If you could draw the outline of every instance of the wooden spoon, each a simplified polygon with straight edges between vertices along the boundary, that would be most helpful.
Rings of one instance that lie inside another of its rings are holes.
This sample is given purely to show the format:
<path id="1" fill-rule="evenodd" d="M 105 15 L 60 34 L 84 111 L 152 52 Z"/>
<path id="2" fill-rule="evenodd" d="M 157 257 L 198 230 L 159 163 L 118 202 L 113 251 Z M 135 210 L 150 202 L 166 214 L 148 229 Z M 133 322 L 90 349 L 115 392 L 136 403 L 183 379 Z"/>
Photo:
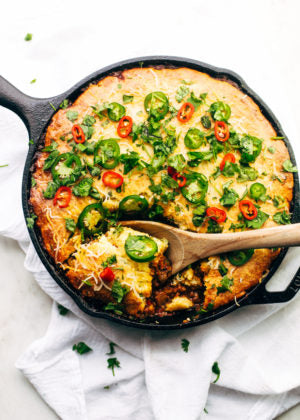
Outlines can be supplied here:
<path id="1" fill-rule="evenodd" d="M 148 221 L 132 221 L 122 221 L 122 225 L 128 227 L 147 233 L 158 238 L 166 238 L 169 244 L 168 250 L 166 254 L 172 265 L 172 274 L 175 274 L 195 261 L 214 255 L 221 254 L 226 252 L 254 248 L 267 248 L 293 246 L 300 246 L 300 223 L 276 227 L 233 233 L 216 234 L 196 233 L 182 230 L 165 224 Z"/>

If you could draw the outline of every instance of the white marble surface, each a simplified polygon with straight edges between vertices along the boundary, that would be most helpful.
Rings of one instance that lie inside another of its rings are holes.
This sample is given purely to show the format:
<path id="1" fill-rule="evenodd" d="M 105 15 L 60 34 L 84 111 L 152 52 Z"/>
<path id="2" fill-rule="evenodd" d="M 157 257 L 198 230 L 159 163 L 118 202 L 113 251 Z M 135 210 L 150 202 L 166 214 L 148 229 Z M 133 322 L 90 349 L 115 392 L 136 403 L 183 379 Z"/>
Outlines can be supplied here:
<path id="1" fill-rule="evenodd" d="M 144 47 L 139 41 L 139 49 L 132 47 L 135 41 L 134 35 L 130 37 L 130 44 L 125 52 L 116 53 L 115 59 L 108 58 L 105 51 L 102 65 L 125 57 L 145 54 L 166 53 L 189 56 L 236 70 L 242 74 L 252 87 L 251 73 L 257 81 L 257 73 L 261 72 L 261 76 L 266 86 L 260 86 L 260 94 L 268 103 L 268 93 L 272 87 L 268 78 L 268 59 L 264 60 L 263 51 L 272 56 L 276 66 L 276 71 L 283 76 L 278 83 L 283 89 L 295 121 L 300 117 L 300 92 L 299 85 L 300 63 L 300 28 L 298 20 L 300 13 L 300 2 L 296 0 L 251 0 L 243 2 L 237 1 L 224 2 L 228 5 L 229 11 L 223 22 L 229 25 L 234 25 L 234 20 L 240 19 L 244 20 L 245 25 L 237 25 L 236 37 L 243 37 L 243 47 L 237 51 L 233 48 L 234 36 L 229 41 L 229 49 L 227 44 L 226 31 L 219 38 L 219 44 L 215 36 L 214 45 L 218 51 L 213 51 L 212 45 L 208 46 L 210 35 L 207 30 L 205 36 L 193 41 L 199 50 L 199 55 L 195 54 L 191 45 L 187 44 L 186 48 L 177 49 L 176 36 L 172 36 L 174 29 L 168 19 L 166 8 L 164 10 L 167 28 L 171 34 L 167 43 L 157 46 L 153 46 L 150 33 L 145 30 L 140 34 Z M 44 334 L 49 320 L 51 301 L 36 284 L 33 278 L 23 267 L 24 256 L 18 245 L 11 240 L 0 238 L 0 275 L 2 286 L 0 297 L 0 403 L 1 411 L 0 418 L 14 420 L 24 419 L 39 420 L 50 420 L 58 418 L 30 385 L 14 367 L 15 360 L 31 342 Z M 13 69 L 1 60 L 5 76 L 32 95 L 36 88 L 28 85 L 28 80 L 39 76 L 38 69 L 27 65 L 24 70 L 26 74 L 26 84 L 20 74 L 19 70 Z M 11 29 L 1 34 L 0 49 L 2 56 L 8 58 L 12 52 L 7 50 L 4 42 L 7 37 L 13 37 L 16 26 L 12 25 Z M 208 2 L 199 2 L 211 20 L 211 29 L 215 30 L 213 26 L 218 0 L 208 7 Z M 40 96 L 59 93 L 60 85 L 57 81 L 57 91 L 47 90 L 46 72 L 41 82 Z M 26 32 L 34 31 L 27 13 L 26 25 L 18 24 L 18 37 L 24 37 Z M 286 420 L 295 420 L 300 418 L 300 406 L 280 417 Z M 176 15 L 171 17 L 177 23 L 187 27 L 189 18 L 183 18 L 180 10 L 172 10 Z M 241 62 L 239 68 L 232 68 L 230 55 L 241 55 Z M 9 10 L 9 19 L 14 19 L 13 12 L 18 6 L 17 1 L 10 1 L 7 6 Z M 259 31 L 261 42 L 256 44 L 252 42 L 251 31 Z M 99 67 L 98 62 L 90 62 L 86 74 Z M 79 76 L 73 73 L 74 82 L 85 74 Z M 0 143 L 7 140 L 2 137 L 0 128 Z M 20 23 L 24 17 L 20 13 L 18 17 Z M 53 30 L 47 21 L 47 31 Z M 121 31 L 120 27 L 114 25 L 114 30 Z M 227 58 L 222 50 L 227 49 Z M 201 17 L 199 13 L 199 25 L 201 25 Z M 63 19 L 58 23 L 63 27 Z M 69 7 L 74 7 L 71 1 Z M 50 71 L 56 70 L 51 66 Z M 52 15 L 56 12 L 52 8 Z M 32 19 L 33 27 L 36 23 Z M 47 11 L 44 16 L 47 20 Z M 27 10 L 29 5 L 25 2 Z"/>

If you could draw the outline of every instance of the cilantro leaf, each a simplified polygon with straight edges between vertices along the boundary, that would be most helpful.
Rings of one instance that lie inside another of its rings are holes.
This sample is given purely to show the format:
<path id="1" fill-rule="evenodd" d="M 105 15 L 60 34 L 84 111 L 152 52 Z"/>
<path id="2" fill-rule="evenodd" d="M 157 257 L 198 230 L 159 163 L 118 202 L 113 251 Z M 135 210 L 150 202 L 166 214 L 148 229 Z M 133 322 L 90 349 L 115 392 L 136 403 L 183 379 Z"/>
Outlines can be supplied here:
<path id="1" fill-rule="evenodd" d="M 117 262 L 117 259 L 116 255 L 112 255 L 108 257 L 101 265 L 105 268 L 112 265 Z"/>
<path id="2" fill-rule="evenodd" d="M 31 41 L 33 36 L 31 33 L 27 33 L 25 37 L 24 38 L 25 41 Z"/>
<path id="3" fill-rule="evenodd" d="M 120 162 L 124 164 L 124 172 L 125 176 L 127 174 L 140 163 L 140 156 L 137 152 L 131 151 L 129 153 L 120 155 Z"/>
<path id="4" fill-rule="evenodd" d="M 114 369 L 116 368 L 120 368 L 120 363 L 117 358 L 110 358 L 108 359 L 107 360 L 108 364 L 107 368 L 112 370 L 112 371 L 114 377 L 115 375 Z"/>
<path id="5" fill-rule="evenodd" d="M 58 156 L 59 155 L 59 151 L 58 150 L 54 150 L 54 151 L 50 153 L 48 157 L 46 159 L 44 163 L 43 169 L 44 171 L 49 170 L 52 166 L 55 160 Z"/>
<path id="6" fill-rule="evenodd" d="M 184 98 L 188 95 L 189 91 L 189 88 L 186 86 L 180 86 L 177 90 L 175 98 L 178 103 L 182 102 Z"/>
<path id="7" fill-rule="evenodd" d="M 273 219 L 276 223 L 285 225 L 286 224 L 290 224 L 291 222 L 291 218 L 290 214 L 286 213 L 285 209 L 283 212 L 277 212 L 273 217 Z"/>
<path id="8" fill-rule="evenodd" d="M 81 355 L 89 352 L 93 350 L 87 345 L 83 342 L 79 342 L 78 344 L 74 344 L 72 348 L 73 351 L 75 351 L 75 350 Z"/>
<path id="9" fill-rule="evenodd" d="M 36 215 L 32 213 L 31 216 L 32 217 L 28 217 L 26 218 L 27 226 L 29 229 L 33 229 L 35 220 L 37 217 Z"/>
<path id="10" fill-rule="evenodd" d="M 112 287 L 112 290 L 111 290 L 113 298 L 118 302 L 116 303 L 121 303 L 124 297 L 129 291 L 129 290 L 128 286 L 122 286 L 122 284 L 117 280 L 115 280 Z"/>
<path id="11" fill-rule="evenodd" d="M 52 181 L 49 181 L 48 183 L 45 191 L 43 191 L 43 194 L 44 198 L 49 199 L 55 198 L 54 197 L 56 192 L 59 186 L 56 182 Z"/>
<path id="12" fill-rule="evenodd" d="M 224 192 L 223 195 L 220 200 L 221 205 L 222 205 L 225 207 L 230 207 L 234 205 L 239 197 L 239 196 L 235 190 L 233 189 L 223 188 Z"/>
<path id="13" fill-rule="evenodd" d="M 93 182 L 93 178 L 83 178 L 78 184 L 73 187 L 72 191 L 75 196 L 85 197 L 88 196 Z"/>
<path id="14" fill-rule="evenodd" d="M 231 291 L 230 287 L 233 285 L 233 279 L 231 279 L 226 275 L 222 278 L 221 282 L 221 286 L 217 287 L 217 294 L 223 293 L 227 291 Z"/>
<path id="15" fill-rule="evenodd" d="M 184 352 L 188 352 L 190 343 L 189 340 L 188 340 L 184 338 L 184 339 L 181 340 L 181 346 Z"/>
<path id="16" fill-rule="evenodd" d="M 62 305 L 58 304 L 57 303 L 58 310 L 60 314 L 60 315 L 64 316 L 65 315 L 70 311 Z"/>
<path id="17" fill-rule="evenodd" d="M 113 342 L 110 342 L 109 344 L 110 350 L 107 354 L 106 352 L 106 355 L 111 355 L 115 354 L 115 348 L 113 348 L 117 345 Z"/>
<path id="18" fill-rule="evenodd" d="M 52 152 L 56 150 L 58 146 L 57 142 L 56 142 L 53 140 L 52 140 L 50 145 L 42 149 L 43 152 Z M 33 144 L 32 142 L 31 144 Z"/>
<path id="19" fill-rule="evenodd" d="M 74 122 L 78 117 L 78 112 L 76 111 L 69 110 L 68 112 L 67 110 L 66 117 L 70 120 L 68 121 Z"/>
<path id="20" fill-rule="evenodd" d="M 183 155 L 181 154 L 177 154 L 169 157 L 167 161 L 168 165 L 175 169 L 177 172 L 181 172 L 184 169 L 185 165 L 185 159 Z"/>
<path id="21" fill-rule="evenodd" d="M 69 218 L 65 218 L 65 223 L 66 229 L 73 233 L 75 232 L 76 227 L 76 223 L 73 219 Z"/>
<path id="22" fill-rule="evenodd" d="M 120 304 L 112 303 L 114 302 L 109 302 L 104 308 L 104 310 L 109 311 L 111 311 L 118 315 L 122 315 L 123 313 L 122 309 L 123 309 L 121 305 Z"/>
<path id="23" fill-rule="evenodd" d="M 66 109 L 69 105 L 69 101 L 68 99 L 64 99 L 60 105 L 61 110 L 62 109 Z"/>
<path id="24" fill-rule="evenodd" d="M 220 376 L 221 371 L 220 370 L 219 365 L 218 367 L 218 362 L 214 362 L 214 364 L 212 366 L 212 372 L 216 375 L 217 375 L 216 379 L 212 382 L 215 383 L 218 381 L 218 380 Z"/>
<path id="25" fill-rule="evenodd" d="M 124 94 L 123 97 L 123 103 L 125 104 L 132 103 L 134 98 L 134 96 L 132 95 L 128 95 Z"/>
<path id="26" fill-rule="evenodd" d="M 283 167 L 284 171 L 289 172 L 296 172 L 298 171 L 296 166 L 294 166 L 290 160 L 285 160 L 283 163 Z"/>
<path id="27" fill-rule="evenodd" d="M 269 217 L 269 215 L 265 213 L 260 210 L 259 209 L 256 218 L 249 220 L 245 219 L 245 221 L 246 227 L 250 228 L 257 229 L 261 228 L 266 221 Z"/>

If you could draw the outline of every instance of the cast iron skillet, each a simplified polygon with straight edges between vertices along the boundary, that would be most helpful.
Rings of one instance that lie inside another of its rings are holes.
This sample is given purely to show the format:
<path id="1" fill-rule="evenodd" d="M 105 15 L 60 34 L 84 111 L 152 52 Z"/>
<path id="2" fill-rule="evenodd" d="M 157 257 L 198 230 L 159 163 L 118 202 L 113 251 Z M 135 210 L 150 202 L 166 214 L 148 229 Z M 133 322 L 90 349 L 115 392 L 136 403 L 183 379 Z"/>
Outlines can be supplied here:
<path id="1" fill-rule="evenodd" d="M 0 104 L 8 108 L 18 114 L 25 124 L 29 133 L 29 138 L 33 140 L 34 144 L 30 145 L 23 176 L 22 191 L 23 210 L 25 218 L 30 216 L 29 198 L 34 157 L 38 147 L 43 141 L 43 136 L 50 121 L 55 112 L 53 107 L 58 109 L 62 101 L 67 98 L 72 102 L 91 84 L 109 75 L 120 77 L 123 70 L 141 66 L 147 67 L 151 66 L 172 68 L 181 67 L 186 67 L 200 71 L 219 79 L 228 80 L 249 96 L 257 103 L 265 117 L 270 121 L 278 135 L 285 137 L 285 141 L 288 148 L 292 163 L 296 164 L 293 151 L 288 140 L 275 116 L 267 106 L 246 84 L 238 75 L 233 72 L 190 59 L 184 58 L 159 56 L 130 59 L 108 66 L 90 75 L 62 94 L 51 98 L 43 99 L 29 97 L 21 92 L 0 76 Z M 207 323 L 223 316 L 238 308 L 234 302 L 210 312 L 200 315 L 198 319 L 193 319 L 193 311 L 185 311 L 172 317 L 158 318 L 139 322 L 129 317 L 124 317 L 109 313 L 104 311 L 93 302 L 85 300 L 79 294 L 69 283 L 63 273 L 55 265 L 52 259 L 44 249 L 38 227 L 28 230 L 34 246 L 41 260 L 58 285 L 64 289 L 84 312 L 95 317 L 109 319 L 124 325 L 153 330 L 163 330 L 180 329 Z M 264 303 L 275 303 L 288 301 L 296 294 L 300 287 L 300 269 L 285 290 L 280 292 L 269 292 L 265 289 L 265 285 L 279 266 L 288 249 L 283 249 L 272 266 L 267 276 L 238 301 L 239 306 Z M 298 174 L 294 173 L 294 193 L 291 211 L 293 212 L 292 223 L 300 222 L 299 203 L 299 187 Z M 182 323 L 187 317 L 191 318 L 190 322 Z"/>

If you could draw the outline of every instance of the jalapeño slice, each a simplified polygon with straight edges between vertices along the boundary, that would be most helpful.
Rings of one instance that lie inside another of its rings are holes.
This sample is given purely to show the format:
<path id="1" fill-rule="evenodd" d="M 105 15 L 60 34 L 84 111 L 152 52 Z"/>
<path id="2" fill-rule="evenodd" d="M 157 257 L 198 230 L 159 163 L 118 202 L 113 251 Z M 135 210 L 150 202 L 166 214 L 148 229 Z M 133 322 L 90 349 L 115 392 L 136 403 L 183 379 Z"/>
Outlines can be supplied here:
<path id="1" fill-rule="evenodd" d="M 148 94 L 145 99 L 144 101 L 144 105 L 146 112 L 156 120 L 160 120 L 164 118 L 164 117 L 167 113 L 169 109 L 169 102 L 167 97 L 164 93 L 160 92 L 153 92 L 149 94 Z"/>
<path id="2" fill-rule="evenodd" d="M 58 156 L 55 160 L 51 168 L 52 176 L 53 176 L 53 180 L 61 185 L 70 185 L 76 182 L 76 180 L 80 177 L 82 169 L 82 164 L 80 159 L 77 155 L 67 152 L 69 153 L 64 153 Z"/>
<path id="3" fill-rule="evenodd" d="M 121 200 L 119 204 L 119 208 L 120 212 L 127 216 L 134 215 L 134 214 L 144 212 L 148 207 L 148 202 L 145 198 L 138 195 L 130 195 Z"/>
<path id="4" fill-rule="evenodd" d="M 153 260 L 158 249 L 156 242 L 151 238 L 147 236 L 143 235 L 129 235 L 125 243 L 125 250 L 128 256 L 133 260 L 137 262 L 147 262 Z"/>
<path id="5" fill-rule="evenodd" d="M 232 252 L 227 254 L 227 257 L 230 263 L 235 266 L 240 266 L 244 264 L 250 260 L 254 253 L 254 250 L 252 249 L 246 249 L 248 250 L 234 251 Z"/>
<path id="6" fill-rule="evenodd" d="M 203 174 L 197 173 L 191 173 L 186 175 L 187 180 L 185 186 L 181 188 L 181 191 L 184 197 L 190 202 L 194 204 L 198 204 L 202 202 L 207 192 L 208 188 L 208 183 L 207 179 Z"/>
<path id="7" fill-rule="evenodd" d="M 109 104 L 108 111 L 107 111 L 109 119 L 113 121 L 118 121 L 124 116 L 126 111 L 124 106 L 118 103 L 114 102 Z"/>
<path id="8" fill-rule="evenodd" d="M 204 140 L 204 135 L 199 129 L 195 128 L 190 128 L 186 134 L 184 138 L 184 143 L 187 148 L 192 149 L 196 149 L 200 147 L 203 144 Z"/>
<path id="9" fill-rule="evenodd" d="M 106 140 L 101 140 L 95 148 L 94 155 L 94 164 L 98 164 L 107 169 L 112 169 L 116 167 L 119 163 L 120 149 L 118 144 L 115 139 L 108 139 Z"/>
<path id="10" fill-rule="evenodd" d="M 266 193 L 266 189 L 264 185 L 260 183 L 256 182 L 257 183 L 252 184 L 250 188 L 250 194 L 251 198 L 255 199 L 256 201 L 260 199 L 260 197 L 264 196 Z"/>
<path id="11" fill-rule="evenodd" d="M 78 219 L 78 226 L 83 232 L 87 236 L 91 236 L 104 231 L 105 223 L 105 215 L 103 207 L 100 203 L 93 203 L 84 208 L 80 215 Z"/>

